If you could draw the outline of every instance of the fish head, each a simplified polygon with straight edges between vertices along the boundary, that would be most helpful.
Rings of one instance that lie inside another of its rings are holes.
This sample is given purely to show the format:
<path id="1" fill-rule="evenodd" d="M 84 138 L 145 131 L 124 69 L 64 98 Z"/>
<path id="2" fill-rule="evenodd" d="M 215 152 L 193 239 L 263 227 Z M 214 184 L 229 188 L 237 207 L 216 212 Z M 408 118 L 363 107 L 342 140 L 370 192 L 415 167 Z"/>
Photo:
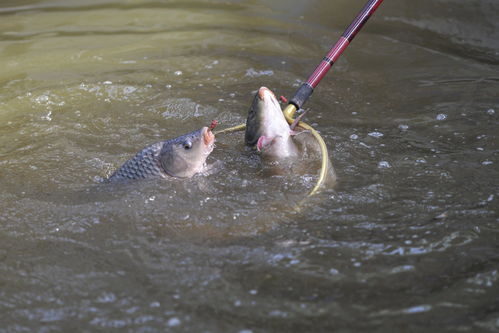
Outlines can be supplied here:
<path id="1" fill-rule="evenodd" d="M 294 152 L 294 148 L 291 139 L 291 130 L 288 123 L 284 117 L 281 107 L 274 93 L 269 89 L 265 87 L 261 87 L 255 95 L 248 114 L 246 125 L 245 140 L 247 145 L 257 148 L 263 155 L 275 157 L 281 157 L 288 156 Z"/>
<path id="2" fill-rule="evenodd" d="M 204 127 L 200 129 L 165 142 L 161 150 L 159 160 L 164 171 L 171 176 L 182 178 L 186 178 L 191 177 L 196 174 L 203 171 L 207 158 L 214 148 L 215 137 L 210 128 Z"/>

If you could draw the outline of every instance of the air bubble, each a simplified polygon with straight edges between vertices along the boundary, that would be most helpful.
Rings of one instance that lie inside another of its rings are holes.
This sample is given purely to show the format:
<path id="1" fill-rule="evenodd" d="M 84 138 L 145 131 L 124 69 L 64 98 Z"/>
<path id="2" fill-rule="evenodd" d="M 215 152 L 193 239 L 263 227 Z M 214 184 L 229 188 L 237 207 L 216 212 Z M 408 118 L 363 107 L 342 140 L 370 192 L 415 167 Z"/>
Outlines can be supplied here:
<path id="1" fill-rule="evenodd" d="M 372 137 L 379 138 L 383 137 L 384 135 L 383 133 L 376 131 L 374 131 L 367 134 Z"/>
<path id="2" fill-rule="evenodd" d="M 180 319 L 176 318 L 178 317 L 173 317 L 168 320 L 168 326 L 171 327 L 175 327 L 180 325 L 181 323 Z"/>
<path id="3" fill-rule="evenodd" d="M 378 164 L 378 168 L 391 168 L 391 166 L 389 162 L 387 161 L 380 161 Z"/>

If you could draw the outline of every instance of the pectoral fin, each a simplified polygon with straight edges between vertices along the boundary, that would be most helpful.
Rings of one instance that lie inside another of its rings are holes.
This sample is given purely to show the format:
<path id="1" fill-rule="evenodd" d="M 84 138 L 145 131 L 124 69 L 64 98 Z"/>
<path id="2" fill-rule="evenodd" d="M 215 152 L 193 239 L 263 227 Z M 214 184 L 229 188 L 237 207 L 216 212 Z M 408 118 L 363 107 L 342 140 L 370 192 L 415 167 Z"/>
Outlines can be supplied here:
<path id="1" fill-rule="evenodd" d="M 305 111 L 296 118 L 295 118 L 293 122 L 290 126 L 290 127 L 292 134 L 293 135 L 294 135 L 293 132 L 296 134 L 295 130 L 294 132 L 295 127 L 296 127 L 303 117 L 308 111 L 309 110 Z"/>
<path id="2" fill-rule="evenodd" d="M 257 142 L 257 144 L 256 146 L 258 151 L 261 152 L 262 150 L 263 149 L 269 146 L 273 143 L 276 138 L 281 137 L 282 136 L 277 136 L 269 138 L 269 137 L 264 136 L 260 136 Z"/>

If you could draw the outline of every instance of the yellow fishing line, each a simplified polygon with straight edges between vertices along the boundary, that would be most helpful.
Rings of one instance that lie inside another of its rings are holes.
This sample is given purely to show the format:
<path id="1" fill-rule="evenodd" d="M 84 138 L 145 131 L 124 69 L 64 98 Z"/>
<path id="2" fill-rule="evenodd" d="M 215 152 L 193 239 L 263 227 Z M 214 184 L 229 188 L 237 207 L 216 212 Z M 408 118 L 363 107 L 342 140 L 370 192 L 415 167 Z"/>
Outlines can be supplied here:
<path id="1" fill-rule="evenodd" d="M 315 186 L 307 196 L 311 196 L 315 194 L 320 188 L 324 183 L 326 179 L 328 168 L 328 152 L 327 147 L 324 141 L 318 132 L 314 128 L 307 124 L 299 120 L 298 126 L 310 131 L 319 144 L 321 151 L 321 168 L 318 179 Z M 290 104 L 283 110 L 284 116 L 289 124 L 292 124 L 294 121 L 294 115 L 296 111 L 296 107 L 292 104 Z"/>
<path id="2" fill-rule="evenodd" d="M 214 135 L 216 135 L 220 134 L 233 132 L 245 130 L 246 126 L 245 124 L 240 124 L 242 125 L 239 125 L 232 127 L 216 131 L 213 132 Z"/>

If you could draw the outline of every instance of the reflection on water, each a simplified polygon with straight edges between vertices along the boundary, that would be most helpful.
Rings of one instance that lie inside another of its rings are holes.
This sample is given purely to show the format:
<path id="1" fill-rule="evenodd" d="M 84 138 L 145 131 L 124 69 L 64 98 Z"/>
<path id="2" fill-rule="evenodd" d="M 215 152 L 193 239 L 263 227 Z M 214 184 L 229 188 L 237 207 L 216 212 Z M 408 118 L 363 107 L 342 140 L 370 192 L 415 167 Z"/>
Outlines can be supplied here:
<path id="1" fill-rule="evenodd" d="M 314 185 L 316 174 L 268 176 L 255 153 L 244 146 L 242 132 L 217 136 L 217 147 L 208 160 L 223 164 L 217 173 L 188 180 L 149 181 L 109 186 L 98 182 L 145 145 L 192 131 L 217 119 L 224 128 L 243 123 L 254 91 L 264 85 L 289 98 L 362 6 L 362 1 L 162 1 L 25 1 L 3 1 L 0 7 L 0 285 L 2 325 L 8 332 L 90 330 L 165 331 L 211 332 L 408 330 L 449 331 L 498 331 L 497 300 L 499 285 L 497 275 L 498 121 L 498 4 L 493 0 L 453 1 L 412 2 L 407 0 L 384 3 L 307 103 L 307 121 L 319 129 L 328 144 L 338 177 L 338 184 L 305 202 L 300 212 L 293 208 Z"/>

